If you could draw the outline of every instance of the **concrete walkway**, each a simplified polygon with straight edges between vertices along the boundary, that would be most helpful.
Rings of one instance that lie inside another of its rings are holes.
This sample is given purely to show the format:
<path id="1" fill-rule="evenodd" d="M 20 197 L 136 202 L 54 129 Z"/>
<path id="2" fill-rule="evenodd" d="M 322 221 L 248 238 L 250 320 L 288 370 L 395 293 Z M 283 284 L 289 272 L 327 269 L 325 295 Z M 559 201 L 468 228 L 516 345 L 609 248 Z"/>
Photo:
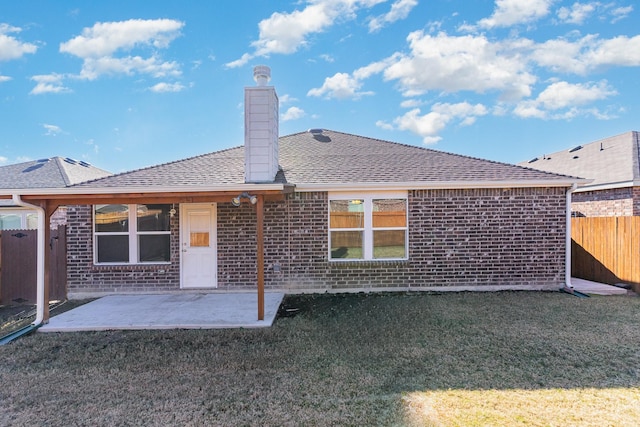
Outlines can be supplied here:
<path id="1" fill-rule="evenodd" d="M 575 290 L 586 294 L 607 295 L 625 295 L 628 293 L 627 289 L 619 287 L 601 283 L 590 281 L 583 279 L 572 277 L 571 282 Z"/>
<path id="2" fill-rule="evenodd" d="M 268 327 L 272 325 L 284 296 L 282 293 L 265 293 L 265 320 L 257 321 L 257 293 L 241 293 L 229 294 L 225 293 L 197 294 L 184 294 L 138 295 L 115 295 L 101 298 L 51 318 L 49 323 L 39 328 L 38 332 L 57 332 L 158 329 L 207 329 L 230 328 L 251 328 Z"/>

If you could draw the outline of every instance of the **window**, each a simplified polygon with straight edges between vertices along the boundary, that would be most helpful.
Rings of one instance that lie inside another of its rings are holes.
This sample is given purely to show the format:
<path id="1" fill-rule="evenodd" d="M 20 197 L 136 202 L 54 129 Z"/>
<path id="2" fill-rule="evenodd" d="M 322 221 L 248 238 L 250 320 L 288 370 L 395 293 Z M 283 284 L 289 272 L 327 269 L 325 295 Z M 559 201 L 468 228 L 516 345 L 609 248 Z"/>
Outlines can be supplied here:
<path id="1" fill-rule="evenodd" d="M 8 230 L 31 229 L 37 229 L 37 213 L 30 211 L 11 210 L 7 213 L 0 213 L 0 230 Z"/>
<path id="2" fill-rule="evenodd" d="M 329 193 L 329 226 L 330 260 L 382 260 L 407 259 L 407 192 L 360 195 L 333 193 Z"/>
<path id="3" fill-rule="evenodd" d="M 149 263 L 165 263 L 170 261 L 170 205 L 163 205 L 150 204 L 146 205 L 94 205 L 94 259 L 96 264 L 126 264 Z"/>

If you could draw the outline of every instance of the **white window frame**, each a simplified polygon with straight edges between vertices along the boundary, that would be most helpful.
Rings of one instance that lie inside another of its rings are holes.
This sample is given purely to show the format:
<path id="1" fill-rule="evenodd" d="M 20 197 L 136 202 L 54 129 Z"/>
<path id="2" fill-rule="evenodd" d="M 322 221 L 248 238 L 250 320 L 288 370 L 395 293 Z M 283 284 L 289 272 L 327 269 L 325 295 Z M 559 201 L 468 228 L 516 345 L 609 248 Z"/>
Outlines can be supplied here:
<path id="1" fill-rule="evenodd" d="M 398 261 L 407 260 L 409 255 L 408 251 L 409 247 L 408 196 L 408 191 L 390 191 L 368 192 L 328 192 L 328 199 L 327 215 L 328 221 L 328 259 L 332 262 L 376 261 Z M 363 200 L 364 208 L 364 228 L 331 228 L 331 223 L 330 219 L 331 211 L 331 200 Z M 407 216 L 405 224 L 405 227 L 373 227 L 373 201 L 379 199 L 404 199 L 406 203 L 406 207 L 405 212 Z M 373 233 L 374 231 L 389 230 L 405 230 L 405 258 L 374 258 L 373 255 Z M 332 231 L 359 231 L 363 230 L 363 258 L 331 258 L 331 241 Z"/>
<path id="2" fill-rule="evenodd" d="M 36 216 L 36 224 L 37 222 L 37 211 L 32 210 L 16 209 L 6 208 L 8 209 L 1 209 L 1 213 L 5 215 L 17 215 L 20 219 L 20 227 L 15 229 L 37 229 L 37 226 L 33 227 L 28 227 L 28 218 L 31 214 Z"/>
<path id="3" fill-rule="evenodd" d="M 171 230 L 165 231 L 138 231 L 137 209 L 140 204 L 127 204 L 128 208 L 128 216 L 129 230 L 125 232 L 97 232 L 96 230 L 95 205 L 92 205 L 93 229 L 93 259 L 94 265 L 166 265 L 171 264 L 171 261 L 161 261 L 143 262 L 139 261 L 138 235 L 167 235 L 171 236 Z M 98 236 L 115 236 L 118 235 L 128 235 L 129 257 L 129 262 L 98 262 Z M 131 260 L 135 260 L 133 263 Z"/>

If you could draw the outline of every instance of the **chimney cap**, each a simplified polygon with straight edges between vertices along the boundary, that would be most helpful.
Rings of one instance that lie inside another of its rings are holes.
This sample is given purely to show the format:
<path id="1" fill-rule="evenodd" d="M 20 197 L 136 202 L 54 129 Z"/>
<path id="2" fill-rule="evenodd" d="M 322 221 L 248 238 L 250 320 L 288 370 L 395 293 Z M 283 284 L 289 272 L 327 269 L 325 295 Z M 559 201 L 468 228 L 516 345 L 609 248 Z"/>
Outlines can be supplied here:
<path id="1" fill-rule="evenodd" d="M 264 86 L 270 81 L 271 75 L 271 71 L 269 67 L 262 65 L 254 67 L 254 79 L 258 86 Z"/>

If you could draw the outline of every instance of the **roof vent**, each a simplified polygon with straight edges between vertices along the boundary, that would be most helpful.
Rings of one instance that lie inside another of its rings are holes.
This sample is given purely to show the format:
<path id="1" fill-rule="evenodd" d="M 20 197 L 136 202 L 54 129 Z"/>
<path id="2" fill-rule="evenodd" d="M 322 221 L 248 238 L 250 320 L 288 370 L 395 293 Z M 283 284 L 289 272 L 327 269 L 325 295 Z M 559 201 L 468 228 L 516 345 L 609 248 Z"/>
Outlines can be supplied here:
<path id="1" fill-rule="evenodd" d="M 64 161 L 68 163 L 73 165 L 77 164 L 77 161 L 73 159 L 69 158 L 65 158 Z"/>
<path id="2" fill-rule="evenodd" d="M 583 148 L 581 145 L 579 145 L 569 150 L 570 153 L 575 152 Z"/>
<path id="3" fill-rule="evenodd" d="M 43 158 L 45 159 L 40 159 L 36 161 L 39 163 L 45 163 L 49 162 L 50 159 L 48 158 Z"/>
<path id="4" fill-rule="evenodd" d="M 539 160 L 539 159 L 540 158 L 536 157 L 532 159 L 527 163 L 533 163 Z"/>
<path id="5" fill-rule="evenodd" d="M 80 161 L 79 164 L 84 167 L 88 167 L 87 168 L 91 166 L 89 163 L 82 161 Z"/>
<path id="6" fill-rule="evenodd" d="M 577 155 L 573 156 L 573 159 L 578 159 L 579 157 L 580 156 Z"/>
<path id="7" fill-rule="evenodd" d="M 270 80 L 271 76 L 271 72 L 269 66 L 260 65 L 255 67 L 254 68 L 254 79 L 258 86 L 266 86 Z"/>
<path id="8" fill-rule="evenodd" d="M 308 132 L 314 135 L 318 135 L 323 133 L 323 129 L 319 128 L 315 128 L 313 129 L 309 129 Z"/>

